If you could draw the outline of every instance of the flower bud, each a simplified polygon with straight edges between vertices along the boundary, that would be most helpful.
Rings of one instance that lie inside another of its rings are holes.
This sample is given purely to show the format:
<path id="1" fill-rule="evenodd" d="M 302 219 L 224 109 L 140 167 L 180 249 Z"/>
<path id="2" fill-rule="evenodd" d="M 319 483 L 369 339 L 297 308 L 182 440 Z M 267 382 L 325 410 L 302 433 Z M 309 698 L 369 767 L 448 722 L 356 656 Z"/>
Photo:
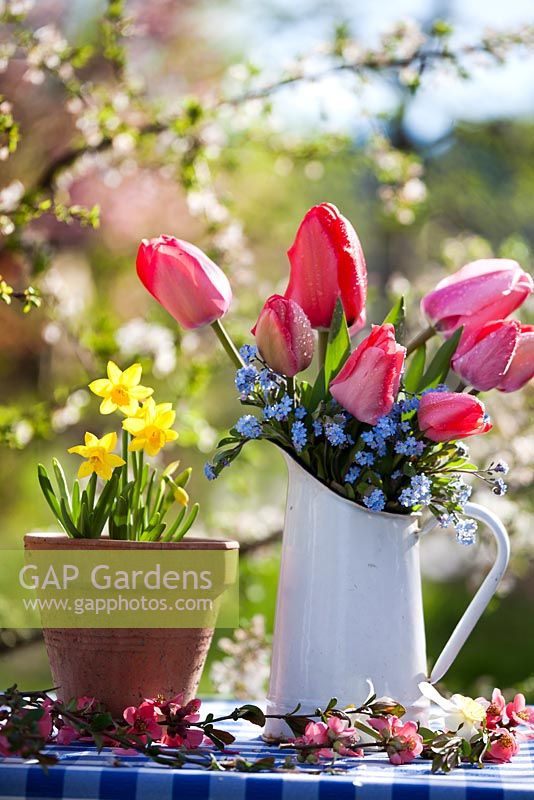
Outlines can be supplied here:
<path id="1" fill-rule="evenodd" d="M 374 425 L 380 417 L 386 414 L 391 410 L 397 394 L 406 353 L 406 349 L 396 342 L 394 326 L 388 323 L 379 326 L 373 326 L 370 335 L 362 341 L 356 350 L 352 353 L 339 373 L 330 384 L 330 392 L 337 401 L 358 420 Z"/>
<path id="2" fill-rule="evenodd" d="M 171 236 L 163 235 L 151 240 L 143 240 L 139 248 L 136 263 L 138 276 L 145 287 L 166 310 L 186 329 L 194 329 L 210 324 L 224 315 L 227 311 L 232 299 L 232 291 L 228 280 L 220 268 L 204 253 L 194 245 Z"/>
<path id="3" fill-rule="evenodd" d="M 255 336 L 259 352 L 271 369 L 280 374 L 291 378 L 308 367 L 312 361 L 314 350 L 314 336 L 309 320 L 300 306 L 294 301 L 278 295 L 273 295 L 266 302 L 252 331 Z"/>
<path id="4" fill-rule="evenodd" d="M 302 221 L 288 255 L 291 267 L 290 279 L 284 296 L 298 302 L 308 317 L 313 328 L 329 329 L 337 298 L 341 299 L 348 325 L 354 333 L 365 325 L 365 307 L 367 287 L 367 275 L 365 259 L 359 239 L 350 222 L 342 216 L 333 204 L 323 203 L 310 209 Z"/>

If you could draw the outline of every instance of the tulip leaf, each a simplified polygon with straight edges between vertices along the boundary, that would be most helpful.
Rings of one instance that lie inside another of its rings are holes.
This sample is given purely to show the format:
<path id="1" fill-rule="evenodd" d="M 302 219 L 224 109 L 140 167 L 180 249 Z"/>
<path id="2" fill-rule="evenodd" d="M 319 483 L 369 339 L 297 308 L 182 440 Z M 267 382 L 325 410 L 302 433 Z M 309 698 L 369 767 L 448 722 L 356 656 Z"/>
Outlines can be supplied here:
<path id="1" fill-rule="evenodd" d="M 450 369 L 450 362 L 458 346 L 463 330 L 462 326 L 453 335 L 450 339 L 444 342 L 438 350 L 420 381 L 416 391 L 421 391 L 427 388 L 432 388 L 445 381 Z"/>
<path id="2" fill-rule="evenodd" d="M 325 371 L 324 367 L 321 367 L 311 391 L 305 399 L 305 406 L 310 413 L 313 413 L 320 403 L 324 400 L 326 395 L 325 376 Z"/>
<path id="3" fill-rule="evenodd" d="M 404 345 L 405 323 L 405 303 L 404 298 L 402 295 L 396 302 L 385 318 L 382 324 L 391 323 L 395 329 L 395 337 L 397 342 Z"/>
<path id="4" fill-rule="evenodd" d="M 409 392 L 415 392 L 421 380 L 424 370 L 426 358 L 426 346 L 424 342 L 420 347 L 416 349 L 410 359 L 410 363 L 406 371 L 404 382 L 405 389 Z"/>
<path id="5" fill-rule="evenodd" d="M 335 307 L 330 327 L 326 352 L 324 368 L 325 372 L 324 376 L 325 384 L 325 388 L 329 386 L 331 381 L 340 371 L 350 354 L 350 338 L 347 324 L 341 300 L 338 297 Z"/>

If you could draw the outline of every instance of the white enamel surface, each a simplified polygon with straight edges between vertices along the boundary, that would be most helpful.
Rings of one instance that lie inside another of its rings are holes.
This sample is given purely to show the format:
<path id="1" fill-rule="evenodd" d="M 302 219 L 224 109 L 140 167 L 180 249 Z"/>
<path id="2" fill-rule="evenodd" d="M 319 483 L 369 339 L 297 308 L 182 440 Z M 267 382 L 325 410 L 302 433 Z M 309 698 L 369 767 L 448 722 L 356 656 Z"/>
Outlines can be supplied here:
<path id="1" fill-rule="evenodd" d="M 281 714 L 301 702 L 304 712 L 310 712 L 336 695 L 341 705 L 362 703 L 370 691 L 366 680 L 371 678 L 378 696 L 388 695 L 411 706 L 420 696 L 418 684 L 427 674 L 419 563 L 417 517 L 368 512 L 333 493 L 289 459 L 289 484 L 279 584 L 268 711 Z M 284 726 L 275 721 L 269 721 L 265 736 L 277 738 L 285 732 Z"/>
<path id="2" fill-rule="evenodd" d="M 369 512 L 327 489 L 288 457 L 289 483 L 279 582 L 270 687 L 267 706 L 267 713 L 285 713 L 301 703 L 303 713 L 309 713 L 335 695 L 341 706 L 362 703 L 369 693 L 368 680 L 372 680 L 377 696 L 389 696 L 412 708 L 412 716 L 426 705 L 417 686 L 426 678 L 427 670 L 419 559 L 418 517 Z M 469 607 L 436 664 L 436 680 L 446 672 L 492 596 L 506 567 L 508 555 L 506 533 L 496 518 L 478 507 L 471 506 L 469 513 L 489 523 L 500 544 L 497 563 Z M 285 723 L 269 719 L 264 735 L 268 739 L 279 739 L 291 734 Z"/>

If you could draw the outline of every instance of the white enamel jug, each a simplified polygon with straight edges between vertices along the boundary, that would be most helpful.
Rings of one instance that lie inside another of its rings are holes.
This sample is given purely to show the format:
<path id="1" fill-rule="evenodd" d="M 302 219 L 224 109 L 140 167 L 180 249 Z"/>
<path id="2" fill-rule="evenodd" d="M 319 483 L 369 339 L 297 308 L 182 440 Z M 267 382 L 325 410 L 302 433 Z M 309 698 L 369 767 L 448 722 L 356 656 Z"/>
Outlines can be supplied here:
<path id="1" fill-rule="evenodd" d="M 497 547 L 495 563 L 464 614 L 428 677 L 419 557 L 419 538 L 437 523 L 432 522 L 420 530 L 420 516 L 371 512 L 335 494 L 287 456 L 289 480 L 278 592 L 270 685 L 266 713 L 285 714 L 301 702 L 303 713 L 310 713 L 336 696 L 341 707 L 363 702 L 368 695 L 370 678 L 378 696 L 389 696 L 402 703 L 414 714 L 425 706 L 417 685 L 422 681 L 436 682 L 446 673 L 494 594 L 507 566 L 509 558 L 509 540 L 505 529 L 497 517 L 482 507 L 471 503 L 466 506 L 466 513 L 486 524 L 494 536 Z M 266 739 L 279 740 L 291 735 L 286 725 L 278 720 L 269 720 L 264 734 Z"/>

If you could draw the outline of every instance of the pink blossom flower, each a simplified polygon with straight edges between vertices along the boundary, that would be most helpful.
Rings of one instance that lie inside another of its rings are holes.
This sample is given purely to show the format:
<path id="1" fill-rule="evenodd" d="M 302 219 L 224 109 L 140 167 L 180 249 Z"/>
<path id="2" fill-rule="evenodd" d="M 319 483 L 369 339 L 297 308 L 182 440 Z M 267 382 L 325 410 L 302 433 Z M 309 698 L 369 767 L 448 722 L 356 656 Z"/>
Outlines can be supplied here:
<path id="1" fill-rule="evenodd" d="M 506 714 L 511 725 L 527 725 L 533 727 L 534 725 L 534 708 L 527 708 L 524 694 L 516 694 L 513 701 L 507 704 L 506 709 Z"/>
<path id="2" fill-rule="evenodd" d="M 363 750 L 357 747 L 359 736 L 357 730 L 349 725 L 348 721 L 335 716 L 330 716 L 326 722 L 309 722 L 302 736 L 296 739 L 295 743 L 303 747 L 310 746 L 311 751 L 306 759 L 312 761 L 321 758 L 332 758 L 335 753 L 348 757 L 363 757 Z"/>
<path id="3" fill-rule="evenodd" d="M 486 724 L 489 729 L 495 729 L 502 723 L 505 710 L 506 702 L 504 697 L 500 689 L 494 688 L 492 695 L 491 702 L 489 702 L 483 698 L 478 698 L 477 701 L 485 708 L 486 714 Z"/>
<path id="4" fill-rule="evenodd" d="M 386 744 L 386 751 L 391 764 L 397 765 L 409 763 L 423 751 L 423 742 L 415 722 L 404 722 L 396 716 L 386 718 L 382 717 L 369 719 L 369 725 L 380 733 Z"/>
<path id="5" fill-rule="evenodd" d="M 156 719 L 156 710 L 153 704 L 145 701 L 137 707 L 131 706 L 125 709 L 123 713 L 124 718 L 130 727 L 127 733 L 133 735 L 139 736 L 142 741 L 146 742 L 148 737 L 156 741 L 160 739 L 162 732 L 161 728 Z"/>
<path id="6" fill-rule="evenodd" d="M 500 763 L 510 762 L 513 756 L 515 756 L 519 750 L 519 745 L 513 733 L 505 728 L 496 728 L 492 735 L 497 738 L 493 738 L 489 748 L 483 757 L 485 761 Z"/>
<path id="7" fill-rule="evenodd" d="M 72 726 L 66 723 L 60 726 L 57 736 L 56 735 L 55 743 L 62 745 L 70 745 L 74 741 L 80 738 L 80 734 L 78 730 Z"/>
<path id="8" fill-rule="evenodd" d="M 167 728 L 161 738 L 162 744 L 172 747 L 185 747 L 189 749 L 197 748 L 202 744 L 204 737 L 202 729 L 189 727 L 193 723 L 197 723 L 200 719 L 199 710 L 202 702 L 195 698 L 184 705 L 184 694 L 181 693 L 168 700 L 160 697 L 144 701 L 154 706 L 160 724 Z"/>

